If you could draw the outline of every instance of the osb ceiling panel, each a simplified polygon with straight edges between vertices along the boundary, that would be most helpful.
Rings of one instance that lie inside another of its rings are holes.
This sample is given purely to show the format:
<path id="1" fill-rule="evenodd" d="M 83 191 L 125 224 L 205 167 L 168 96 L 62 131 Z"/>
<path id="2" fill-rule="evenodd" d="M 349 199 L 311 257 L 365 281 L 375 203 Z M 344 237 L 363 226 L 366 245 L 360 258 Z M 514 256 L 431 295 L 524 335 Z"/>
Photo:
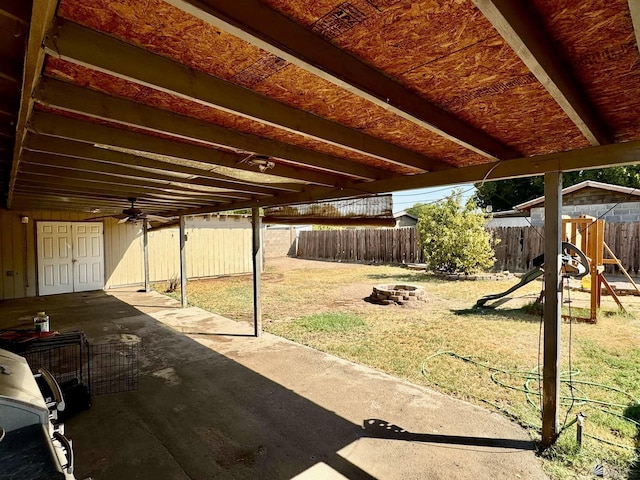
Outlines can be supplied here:
<path id="1" fill-rule="evenodd" d="M 589 145 L 577 128 L 501 37 L 470 0 L 457 1 L 383 2 L 377 9 L 364 0 L 299 2 L 294 0 L 267 0 L 270 5 L 373 66 L 396 77 L 400 83 L 436 104 L 520 151 L 524 155 L 533 155 L 584 147 Z M 549 136 L 549 126 L 558 134 Z"/>
<path id="2" fill-rule="evenodd" d="M 417 68 L 405 76 L 406 84 L 429 86 L 423 93 L 458 116 L 475 125 L 482 125 L 487 132 L 513 146 L 527 156 L 587 147 L 589 143 L 549 94 L 500 36 L 495 35 L 462 51 L 444 57 Z"/>
<path id="3" fill-rule="evenodd" d="M 415 169 L 402 167 L 303 136 L 213 108 L 144 86 L 134 83 L 61 60 L 49 57 L 46 62 L 45 71 L 48 75 L 105 93 L 132 100 L 141 103 L 173 112 L 246 133 L 260 136 L 318 151 L 331 155 L 342 157 L 364 164 L 385 169 L 393 173 L 414 173 Z"/>
<path id="4" fill-rule="evenodd" d="M 58 15 L 123 39 L 202 71 L 253 89 L 272 98 L 363 131 L 437 159 L 459 166 L 487 162 L 484 158 L 359 97 L 343 90 L 333 84 L 310 75 L 296 66 L 287 63 L 237 38 L 225 33 L 158 0 L 141 1 L 137 0 L 62 0 Z"/>
<path id="5" fill-rule="evenodd" d="M 315 0 L 302 2 L 298 0 L 265 0 L 266 3 L 344 49 L 393 76 L 403 74 L 419 66 L 468 47 L 494 33 L 493 29 L 478 10 L 474 8 L 470 0 L 443 1 L 439 0 L 425 0 L 413 2 L 364 0 Z"/>
<path id="6" fill-rule="evenodd" d="M 565 57 L 573 60 L 571 66 L 608 125 L 612 128 L 616 141 L 640 140 L 640 124 L 637 119 L 640 108 L 640 56 L 634 33 L 632 21 L 629 13 L 628 0 L 592 0 L 588 2 L 581 0 L 565 0 L 561 2 L 548 0 L 534 0 L 535 6 L 546 20 L 548 31 L 557 43 Z"/>
<path id="7" fill-rule="evenodd" d="M 384 109 L 353 94 L 294 65 L 289 65 L 286 69 L 278 72 L 253 88 L 256 91 L 301 109 L 310 111 L 323 117 L 345 124 L 372 135 L 444 161 L 456 166 L 464 166 L 479 163 L 486 163 L 486 158 L 472 152 Z"/>

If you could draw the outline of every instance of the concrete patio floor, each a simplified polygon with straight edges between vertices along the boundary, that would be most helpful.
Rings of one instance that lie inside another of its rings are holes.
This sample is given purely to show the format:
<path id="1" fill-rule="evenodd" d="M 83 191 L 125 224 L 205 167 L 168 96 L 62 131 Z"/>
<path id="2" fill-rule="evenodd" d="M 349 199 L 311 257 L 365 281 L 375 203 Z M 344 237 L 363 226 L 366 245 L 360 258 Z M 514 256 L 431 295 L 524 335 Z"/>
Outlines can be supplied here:
<path id="1" fill-rule="evenodd" d="M 34 313 L 44 309 L 51 317 L 51 328 L 60 331 L 83 330 L 92 343 L 140 338 L 141 342 L 139 390 L 94 396 L 93 407 L 70 418 L 66 424 L 68 437 L 74 441 L 77 478 L 98 480 L 147 479 L 381 479 L 547 479 L 527 432 L 500 415 L 421 387 L 268 334 L 254 339 L 251 327 L 192 307 L 182 310 L 177 302 L 155 292 L 142 293 L 132 288 L 5 301 L 0 302 L 0 329 L 31 326 Z"/>

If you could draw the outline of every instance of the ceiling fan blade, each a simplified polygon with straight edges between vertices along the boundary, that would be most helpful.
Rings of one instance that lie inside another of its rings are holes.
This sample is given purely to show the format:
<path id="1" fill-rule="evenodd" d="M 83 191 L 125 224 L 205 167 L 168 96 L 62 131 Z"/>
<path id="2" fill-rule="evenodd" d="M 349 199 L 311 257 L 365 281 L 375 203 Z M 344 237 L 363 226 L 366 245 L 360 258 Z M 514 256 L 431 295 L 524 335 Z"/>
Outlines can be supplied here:
<path id="1" fill-rule="evenodd" d="M 156 222 L 165 223 L 173 221 L 178 217 L 165 217 L 156 215 L 148 214 L 149 215 L 145 215 L 145 217 L 148 221 L 152 221 Z"/>

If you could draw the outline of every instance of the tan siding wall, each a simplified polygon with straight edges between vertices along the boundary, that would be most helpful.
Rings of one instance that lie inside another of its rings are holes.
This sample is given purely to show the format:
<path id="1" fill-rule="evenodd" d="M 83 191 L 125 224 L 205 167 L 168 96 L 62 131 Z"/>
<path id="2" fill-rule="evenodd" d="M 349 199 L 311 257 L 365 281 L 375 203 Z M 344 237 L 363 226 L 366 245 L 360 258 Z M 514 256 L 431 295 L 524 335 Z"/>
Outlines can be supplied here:
<path id="1" fill-rule="evenodd" d="M 9 211 L 0 209 L 0 299 L 22 298 L 36 296 L 36 227 L 36 221 L 78 221 L 86 218 L 86 214 L 78 214 L 67 212 L 30 211 Z M 21 223 L 21 217 L 26 216 L 30 219 L 26 224 Z"/>
<path id="2" fill-rule="evenodd" d="M 149 232 L 149 252 L 150 280 L 153 282 L 167 280 L 173 277 L 179 278 L 180 271 L 179 246 L 179 228 L 171 228 Z"/>
<path id="3" fill-rule="evenodd" d="M 140 284 L 144 282 L 142 243 L 142 226 L 130 223 L 118 224 L 116 219 L 108 218 L 105 221 L 105 288 L 111 288 L 125 285 Z"/>
<path id="4" fill-rule="evenodd" d="M 187 273 L 190 278 L 246 273 L 252 272 L 251 249 L 251 225 L 247 218 L 230 218 L 223 220 L 213 217 L 206 220 L 190 220 L 187 224 Z M 0 300 L 36 296 L 36 221 L 81 221 L 87 219 L 87 214 L 63 212 L 31 211 L 20 212 L 0 210 Z M 133 224 L 118 224 L 116 219 L 106 218 L 104 222 L 105 288 L 112 288 L 118 286 L 144 283 L 142 233 L 142 226 Z M 172 228 L 149 232 L 150 281 L 160 281 L 179 275 L 179 228 Z M 29 216 L 28 224 L 21 224 L 21 216 Z"/>

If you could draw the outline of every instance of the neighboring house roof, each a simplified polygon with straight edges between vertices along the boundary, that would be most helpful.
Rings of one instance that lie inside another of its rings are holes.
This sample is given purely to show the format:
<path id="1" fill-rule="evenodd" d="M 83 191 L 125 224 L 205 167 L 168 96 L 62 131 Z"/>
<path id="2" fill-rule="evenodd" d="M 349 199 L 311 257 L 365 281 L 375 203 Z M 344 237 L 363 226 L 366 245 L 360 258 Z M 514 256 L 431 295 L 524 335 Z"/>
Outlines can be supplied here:
<path id="1" fill-rule="evenodd" d="M 563 189 L 561 194 L 564 196 L 586 188 L 592 188 L 628 195 L 632 195 L 640 198 L 640 189 L 626 187 L 588 180 Z M 513 207 L 517 210 L 524 211 L 536 207 L 544 205 L 544 195 L 535 199 L 520 204 Z"/>
<path id="2" fill-rule="evenodd" d="M 512 210 L 502 211 L 497 212 L 493 212 L 491 215 L 492 218 L 498 218 L 519 217 L 524 217 L 528 215 L 524 212 L 520 210 L 514 210 L 516 209 Z"/>
<path id="3" fill-rule="evenodd" d="M 404 216 L 408 217 L 417 221 L 418 219 L 417 217 L 405 211 L 401 211 L 393 214 L 394 218 L 397 219 Z"/>

